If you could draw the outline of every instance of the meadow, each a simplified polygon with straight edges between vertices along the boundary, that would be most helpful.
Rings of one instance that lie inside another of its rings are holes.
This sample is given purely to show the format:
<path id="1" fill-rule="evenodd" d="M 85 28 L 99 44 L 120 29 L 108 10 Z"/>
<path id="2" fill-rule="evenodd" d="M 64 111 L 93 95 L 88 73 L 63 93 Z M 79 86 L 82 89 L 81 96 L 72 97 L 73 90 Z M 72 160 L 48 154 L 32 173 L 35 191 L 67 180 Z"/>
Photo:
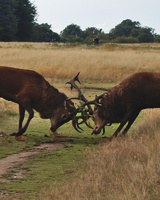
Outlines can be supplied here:
<path id="1" fill-rule="evenodd" d="M 42 152 L 33 156 L 26 162 L 17 166 L 9 172 L 0 178 L 0 199 L 36 199 L 85 200 L 138 200 L 159 200 L 160 192 L 160 110 L 158 109 L 146 110 L 141 113 L 125 138 L 114 139 L 111 143 L 106 137 L 112 135 L 117 125 L 113 125 L 106 128 L 106 136 L 101 135 L 95 136 L 90 135 L 91 130 L 82 125 L 84 131 L 81 133 L 75 133 L 70 122 L 58 129 L 58 135 L 54 135 L 48 131 L 50 125 L 48 120 L 41 120 L 37 112 L 25 135 L 27 141 L 21 142 L 8 135 L 17 129 L 18 125 L 18 107 L 16 104 L 0 99 L 0 158 L 4 158 L 9 155 L 31 150 L 36 145 L 43 143 L 63 143 L 65 148 L 54 151 Z M 81 88 L 85 96 L 90 99 L 94 98 L 96 94 L 100 94 L 107 88 L 114 86 L 134 72 L 143 71 L 160 71 L 160 44 L 108 44 L 96 46 L 42 43 L 0 43 L 0 65 L 34 70 L 42 74 L 51 84 L 70 97 L 78 95 L 76 91 L 71 91 L 69 86 L 64 83 L 73 77 L 80 71 Z M 21 171 L 21 176 L 17 176 L 17 171 Z"/>

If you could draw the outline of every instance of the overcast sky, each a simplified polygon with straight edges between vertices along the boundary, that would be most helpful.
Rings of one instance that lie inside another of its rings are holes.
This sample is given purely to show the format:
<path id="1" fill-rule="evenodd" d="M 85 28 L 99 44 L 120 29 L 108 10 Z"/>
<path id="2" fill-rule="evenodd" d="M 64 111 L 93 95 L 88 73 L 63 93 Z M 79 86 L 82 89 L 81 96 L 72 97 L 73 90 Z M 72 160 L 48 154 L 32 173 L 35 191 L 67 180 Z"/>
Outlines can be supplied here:
<path id="1" fill-rule="evenodd" d="M 59 33 L 65 28 L 72 23 L 79 25 L 82 30 L 84 30 L 89 27 L 101 28 L 105 33 L 109 33 L 109 31 L 124 20 L 126 19 L 130 19 L 133 21 L 139 21 L 143 27 L 147 26 L 155 29 L 155 33 L 160 34 L 160 0 L 95 0 L 52 0 L 30 0 L 36 6 L 38 14 L 37 22 L 41 24 L 42 23 L 47 23 L 52 25 L 52 31 Z"/>

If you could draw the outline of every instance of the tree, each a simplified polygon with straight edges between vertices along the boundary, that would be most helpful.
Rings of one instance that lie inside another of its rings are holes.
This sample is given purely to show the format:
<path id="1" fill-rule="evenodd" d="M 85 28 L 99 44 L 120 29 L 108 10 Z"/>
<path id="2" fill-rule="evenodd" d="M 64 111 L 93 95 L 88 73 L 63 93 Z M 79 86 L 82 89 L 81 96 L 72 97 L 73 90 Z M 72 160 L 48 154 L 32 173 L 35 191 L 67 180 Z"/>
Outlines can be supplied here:
<path id="1" fill-rule="evenodd" d="M 154 41 L 154 37 L 152 35 L 145 33 L 141 33 L 138 37 L 138 39 L 140 43 L 144 43 L 153 42 Z"/>
<path id="2" fill-rule="evenodd" d="M 84 38 L 88 37 L 92 37 L 102 33 L 102 29 L 98 29 L 94 27 L 89 27 L 84 31 L 83 32 L 83 37 L 86 37 Z"/>
<path id="3" fill-rule="evenodd" d="M 125 36 L 128 37 L 133 35 L 131 35 L 133 28 L 135 32 L 137 30 L 138 30 L 140 26 L 140 23 L 137 21 L 133 21 L 129 19 L 125 19 L 127 20 L 124 20 L 114 28 L 110 31 L 110 35 L 112 38 L 113 39 L 117 37 Z"/>
<path id="4" fill-rule="evenodd" d="M 83 31 L 82 30 L 81 37 L 84 39 L 88 39 L 86 40 L 90 39 L 94 40 L 92 39 L 98 35 L 98 34 L 102 33 L 102 29 L 98 29 L 94 27 L 88 27 L 88 28 Z"/>
<path id="5" fill-rule="evenodd" d="M 139 33 L 137 37 L 139 42 L 142 43 L 153 42 L 154 40 L 154 29 L 153 29 L 149 27 L 140 27 L 138 33 Z"/>
<path id="6" fill-rule="evenodd" d="M 16 1 L 14 0 L 0 0 L 0 41 L 11 41 L 15 40 L 16 36 L 17 28 L 17 17 L 16 19 L 15 13 Z"/>
<path id="7" fill-rule="evenodd" d="M 139 22 L 134 21 L 134 22 L 129 19 L 123 21 L 119 24 L 113 29 L 111 30 L 109 34 L 111 39 L 115 41 L 124 41 L 128 42 L 132 41 L 137 42 L 135 41 L 142 42 L 153 42 L 154 40 L 154 29 L 153 29 L 149 27 L 141 27 Z"/>
<path id="8" fill-rule="evenodd" d="M 32 34 L 32 30 L 33 28 L 34 22 L 36 15 L 36 9 L 34 5 L 28 0 L 16 0 L 16 10 L 15 15 L 18 21 L 18 28 L 16 36 L 17 34 L 17 39 L 20 41 L 29 41 Z"/>
<path id="9" fill-rule="evenodd" d="M 160 44 L 160 35 L 156 34 L 155 33 L 154 42 L 159 42 Z"/>
<path id="10" fill-rule="evenodd" d="M 3 41 L 12 41 L 16 40 L 23 41 L 29 41 L 32 33 L 33 23 L 35 19 L 36 13 L 36 9 L 34 5 L 28 0 L 0 0 L 0 40 Z"/>
<path id="11" fill-rule="evenodd" d="M 95 27 L 88 27 L 88 28 L 83 31 L 82 30 L 81 37 L 82 39 L 83 37 L 83 43 L 92 44 L 93 44 L 93 40 L 98 36 L 101 42 L 104 41 L 102 42 L 106 42 L 106 34 L 103 34 L 105 33 L 101 30 L 103 29 L 98 29 Z"/>
<path id="12" fill-rule="evenodd" d="M 38 24 L 39 23 L 34 23 L 33 31 L 32 40 L 34 42 L 49 42 L 53 39 L 59 42 L 60 40 L 60 36 L 56 33 L 51 30 L 51 25 L 50 25 L 46 23 Z"/>
<path id="13" fill-rule="evenodd" d="M 81 28 L 79 28 L 81 27 L 75 24 L 71 24 L 69 25 L 62 31 L 60 35 L 61 35 L 61 40 L 64 42 L 81 42 L 82 40 L 80 36 L 82 32 Z"/>

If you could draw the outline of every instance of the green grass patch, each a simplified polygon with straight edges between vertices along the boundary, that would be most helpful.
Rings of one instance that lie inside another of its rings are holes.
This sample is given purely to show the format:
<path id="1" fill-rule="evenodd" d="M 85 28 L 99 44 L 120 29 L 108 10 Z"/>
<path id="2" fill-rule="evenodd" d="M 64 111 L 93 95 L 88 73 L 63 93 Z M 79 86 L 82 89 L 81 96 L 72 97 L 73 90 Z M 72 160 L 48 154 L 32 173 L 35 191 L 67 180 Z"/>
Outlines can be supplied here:
<path id="1" fill-rule="evenodd" d="M 6 191 L 11 198 L 24 199 L 31 199 L 32 197 L 37 198 L 40 194 L 44 195 L 48 190 L 48 193 L 53 182 L 63 183 L 67 179 L 71 179 L 76 174 L 77 168 L 81 168 L 81 162 L 86 155 L 86 149 L 91 148 L 96 148 L 100 144 L 104 142 L 104 138 L 101 134 L 96 136 L 91 134 L 92 130 L 88 128 L 84 125 L 80 126 L 85 130 L 81 133 L 77 133 L 72 126 L 70 121 L 58 129 L 58 136 L 54 136 L 49 130 L 50 124 L 50 120 L 44 120 L 39 117 L 38 113 L 35 113 L 35 116 L 31 122 L 28 129 L 24 135 L 26 139 L 26 142 L 18 141 L 12 136 L 10 136 L 10 133 L 15 132 L 18 126 L 18 115 L 7 115 L 7 119 L 5 117 L 0 125 L 1 132 L 0 143 L 0 158 L 4 158 L 11 154 L 15 154 L 19 153 L 23 151 L 30 151 L 33 147 L 42 143 L 49 143 L 54 145 L 56 143 L 63 143 L 66 147 L 55 151 L 41 152 L 35 155 L 31 156 L 29 160 L 22 164 L 17 166 L 11 171 L 4 175 L 3 174 L 3 179 L 0 179 L 0 191 Z M 109 133 L 114 131 L 114 127 L 108 127 L 106 134 L 109 135 Z M 19 178 L 15 178 L 15 174 L 20 172 L 24 175 Z M 26 121 L 27 117 L 26 115 L 25 119 Z"/>

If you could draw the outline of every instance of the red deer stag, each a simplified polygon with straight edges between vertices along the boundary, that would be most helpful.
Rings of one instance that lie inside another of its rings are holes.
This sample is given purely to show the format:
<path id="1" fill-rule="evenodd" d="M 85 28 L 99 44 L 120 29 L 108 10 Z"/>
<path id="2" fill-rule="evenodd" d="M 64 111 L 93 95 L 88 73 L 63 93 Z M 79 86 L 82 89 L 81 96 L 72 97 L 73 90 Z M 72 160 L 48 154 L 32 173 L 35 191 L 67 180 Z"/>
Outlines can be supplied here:
<path id="1" fill-rule="evenodd" d="M 125 135 L 142 109 L 153 108 L 160 108 L 160 73 L 144 72 L 138 72 L 140 73 L 135 73 L 127 78 L 118 85 L 112 88 L 94 100 L 85 104 L 96 104 L 94 110 L 93 119 L 95 123 L 95 126 L 93 130 L 92 134 L 99 134 L 103 128 L 103 135 L 105 130 L 105 125 L 109 126 L 113 123 L 121 123 L 117 129 L 114 133 L 112 137 L 116 137 L 127 122 L 127 127 L 123 130 L 122 134 Z"/>
<path id="2" fill-rule="evenodd" d="M 51 127 L 50 129 L 54 132 L 59 127 L 70 120 L 72 120 L 72 124 L 77 131 L 79 127 L 76 115 L 79 110 L 75 108 L 73 103 L 65 94 L 61 93 L 47 82 L 42 75 L 34 71 L 0 66 L 0 97 L 1 97 L 9 101 L 15 102 L 15 103 L 19 104 L 19 127 L 17 132 L 11 134 L 11 135 L 20 136 L 26 131 L 29 124 L 34 115 L 33 109 L 40 113 L 40 116 L 45 119 L 50 119 L 51 123 Z M 25 109 L 29 114 L 28 120 L 22 128 L 23 119 L 24 121 Z M 78 81 L 78 75 L 73 79 Z"/>

